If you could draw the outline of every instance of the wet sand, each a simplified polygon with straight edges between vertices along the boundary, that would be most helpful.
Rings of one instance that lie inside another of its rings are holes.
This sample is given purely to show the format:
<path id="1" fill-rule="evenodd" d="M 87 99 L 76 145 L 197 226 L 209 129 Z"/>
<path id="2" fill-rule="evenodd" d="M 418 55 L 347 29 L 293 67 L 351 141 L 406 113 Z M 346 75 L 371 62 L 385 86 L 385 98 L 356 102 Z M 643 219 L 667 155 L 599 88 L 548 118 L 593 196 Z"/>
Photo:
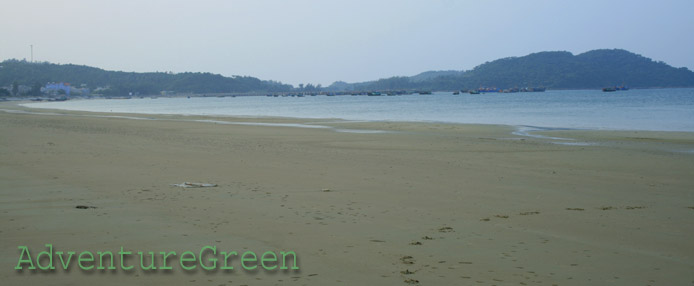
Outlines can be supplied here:
<path id="1" fill-rule="evenodd" d="M 0 276 L 10 284 L 87 284 L 114 285 L 144 284 L 199 285 L 494 285 L 689 285 L 694 283 L 694 155 L 694 133 L 615 131 L 543 131 L 536 134 L 573 140 L 561 140 L 513 135 L 514 127 L 500 126 L 380 122 L 342 122 L 335 120 L 221 118 L 131 115 L 162 120 L 97 117 L 85 112 L 31 110 L 38 113 L 53 112 L 63 116 L 0 112 L 0 222 Z M 27 245 L 36 255 L 49 242 L 59 251 L 118 250 L 121 245 L 133 251 L 195 251 L 206 245 L 237 251 L 293 250 L 298 254 L 300 271 L 186 271 L 175 267 L 173 271 L 83 271 L 75 267 L 68 272 L 16 271 L 20 245 Z M 191 122 L 198 119 L 241 122 L 294 123 L 328 126 L 332 128 L 308 128 Z M 219 184 L 211 188 L 180 188 L 169 185 L 188 181 Z M 0 109 L 27 110 L 12 103 L 1 103 Z M 591 142 L 564 146 L 560 142 Z M 76 205 L 97 207 L 77 210 Z"/>

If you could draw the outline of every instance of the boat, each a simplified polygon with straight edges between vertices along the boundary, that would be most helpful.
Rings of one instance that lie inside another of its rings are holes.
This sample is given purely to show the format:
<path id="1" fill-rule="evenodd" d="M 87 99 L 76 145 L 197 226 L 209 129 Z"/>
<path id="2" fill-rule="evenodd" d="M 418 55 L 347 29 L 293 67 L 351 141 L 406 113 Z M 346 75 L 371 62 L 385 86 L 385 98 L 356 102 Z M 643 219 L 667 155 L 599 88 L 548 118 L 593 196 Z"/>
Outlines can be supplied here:
<path id="1" fill-rule="evenodd" d="M 603 92 L 607 92 L 622 91 L 626 91 L 630 89 L 627 86 L 623 85 L 620 86 L 616 86 L 603 88 Z"/>
<path id="2" fill-rule="evenodd" d="M 454 90 L 453 95 L 458 95 L 461 93 L 459 91 L 455 91 Z"/>
<path id="3" fill-rule="evenodd" d="M 510 89 L 505 89 L 501 91 L 504 93 L 516 93 L 520 91 L 520 89 L 518 88 L 508 88 Z"/>
<path id="4" fill-rule="evenodd" d="M 480 91 L 478 90 L 473 90 L 475 89 L 471 90 L 468 92 L 471 94 L 480 94 Z"/>
<path id="5" fill-rule="evenodd" d="M 478 89 L 478 91 L 482 93 L 494 93 L 501 92 L 502 90 L 498 88 L 492 87 L 483 87 Z"/>
<path id="6" fill-rule="evenodd" d="M 521 92 L 545 92 L 546 88 L 542 87 L 528 87 L 520 89 Z"/>

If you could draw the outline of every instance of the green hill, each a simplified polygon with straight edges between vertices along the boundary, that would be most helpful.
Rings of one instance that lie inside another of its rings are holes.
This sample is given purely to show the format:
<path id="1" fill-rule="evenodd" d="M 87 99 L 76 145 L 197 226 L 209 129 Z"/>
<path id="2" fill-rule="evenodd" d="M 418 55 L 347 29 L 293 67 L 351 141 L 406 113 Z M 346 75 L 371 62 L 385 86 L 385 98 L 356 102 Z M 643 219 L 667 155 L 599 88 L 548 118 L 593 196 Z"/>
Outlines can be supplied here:
<path id="1" fill-rule="evenodd" d="M 375 90 L 446 90 L 475 89 L 481 87 L 511 88 L 516 87 L 544 87 L 552 89 L 597 89 L 610 86 L 625 85 L 634 88 L 669 87 L 694 87 L 694 72 L 684 68 L 676 68 L 624 50 L 595 50 L 574 56 L 569 52 L 540 52 L 521 57 L 509 57 L 482 64 L 469 71 L 434 71 L 426 72 L 410 77 L 403 76 L 358 83 L 336 82 L 323 90 L 335 91 L 356 90 L 362 91 Z M 142 94 L 158 94 L 162 91 L 168 91 L 198 93 L 228 93 L 296 91 L 291 85 L 244 76 L 225 77 L 221 75 L 208 73 L 180 73 L 176 74 L 160 72 L 143 73 L 111 71 L 85 66 L 68 64 L 34 63 L 16 60 L 7 60 L 0 63 L 0 87 L 9 87 L 15 82 L 20 85 L 35 87 L 43 85 L 48 82 L 68 82 L 75 86 L 85 84 L 92 90 L 98 87 L 110 87 L 101 93 L 109 95 L 123 95 L 133 91 Z"/>
<path id="2" fill-rule="evenodd" d="M 485 87 L 509 88 L 516 87 L 544 87 L 556 89 L 596 89 L 609 86 L 626 85 L 635 88 L 666 87 L 694 87 L 694 72 L 684 68 L 676 68 L 624 50 L 616 49 L 612 50 L 595 50 L 574 56 L 569 52 L 540 52 L 521 57 L 505 58 L 482 64 L 469 71 L 451 72 L 429 72 L 425 78 L 420 75 L 412 77 L 395 77 L 368 82 L 349 84 L 341 83 L 339 89 L 346 90 L 424 89 L 431 90 L 447 90 L 470 89 Z M 331 85 L 328 89 L 338 87 Z"/>
<path id="3" fill-rule="evenodd" d="M 264 81 L 253 77 L 241 76 L 225 77 L 217 74 L 205 73 L 180 73 L 176 74 L 160 72 L 142 73 L 114 71 L 109 71 L 92 67 L 68 64 L 64 65 L 45 63 L 33 63 L 15 60 L 7 60 L 0 63 L 0 86 L 9 86 L 16 82 L 21 85 L 32 86 L 39 84 L 43 85 L 49 82 L 68 82 L 75 86 L 85 84 L 92 89 L 99 87 L 110 87 L 106 92 L 107 94 L 120 95 L 136 92 L 143 94 L 158 94 L 162 91 L 168 91 L 202 93 L 215 93 L 281 91 L 291 90 L 293 86 L 272 81 Z"/>

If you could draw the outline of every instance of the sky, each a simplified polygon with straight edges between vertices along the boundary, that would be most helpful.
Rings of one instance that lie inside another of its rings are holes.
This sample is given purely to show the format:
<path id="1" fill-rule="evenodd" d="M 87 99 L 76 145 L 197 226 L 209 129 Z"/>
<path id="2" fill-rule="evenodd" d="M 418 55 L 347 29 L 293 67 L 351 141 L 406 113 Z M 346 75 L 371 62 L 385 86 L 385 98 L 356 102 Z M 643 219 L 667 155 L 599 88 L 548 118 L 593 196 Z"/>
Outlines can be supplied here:
<path id="1" fill-rule="evenodd" d="M 65 1 L 3 0 L 0 4 L 0 61 L 13 58 L 30 60 L 32 44 L 34 61 L 93 66 L 109 70 L 144 72 L 160 71 L 183 72 L 210 72 L 227 76 L 244 75 L 296 85 L 310 83 L 326 86 L 336 81 L 357 82 L 397 76 L 409 76 L 431 70 L 468 70 L 487 61 L 543 51 L 567 51 L 577 54 L 595 49 L 620 48 L 678 67 L 694 68 L 694 1 L 548 0 L 345 0 L 277 0 L 221 1 L 69 0 Z"/>

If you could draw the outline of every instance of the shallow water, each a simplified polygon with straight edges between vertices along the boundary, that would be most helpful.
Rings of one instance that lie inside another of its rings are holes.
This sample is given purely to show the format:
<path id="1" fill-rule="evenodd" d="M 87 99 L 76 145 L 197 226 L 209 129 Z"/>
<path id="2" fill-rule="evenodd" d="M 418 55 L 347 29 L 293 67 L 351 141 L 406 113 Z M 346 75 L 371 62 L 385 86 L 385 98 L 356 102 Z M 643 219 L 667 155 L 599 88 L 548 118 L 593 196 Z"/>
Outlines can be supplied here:
<path id="1" fill-rule="evenodd" d="M 681 89 L 660 89 L 634 90 L 605 93 L 599 90 L 559 91 L 548 91 L 543 93 L 481 94 L 475 95 L 467 94 L 435 93 L 430 95 L 376 96 L 322 96 L 288 97 L 243 96 L 219 98 L 215 97 L 119 99 L 76 100 L 61 102 L 44 102 L 23 104 L 29 107 L 101 112 L 230 116 L 255 117 L 336 118 L 350 120 L 439 122 L 485 124 L 498 124 L 547 128 L 673 131 L 685 131 L 694 132 L 694 88 Z"/>

